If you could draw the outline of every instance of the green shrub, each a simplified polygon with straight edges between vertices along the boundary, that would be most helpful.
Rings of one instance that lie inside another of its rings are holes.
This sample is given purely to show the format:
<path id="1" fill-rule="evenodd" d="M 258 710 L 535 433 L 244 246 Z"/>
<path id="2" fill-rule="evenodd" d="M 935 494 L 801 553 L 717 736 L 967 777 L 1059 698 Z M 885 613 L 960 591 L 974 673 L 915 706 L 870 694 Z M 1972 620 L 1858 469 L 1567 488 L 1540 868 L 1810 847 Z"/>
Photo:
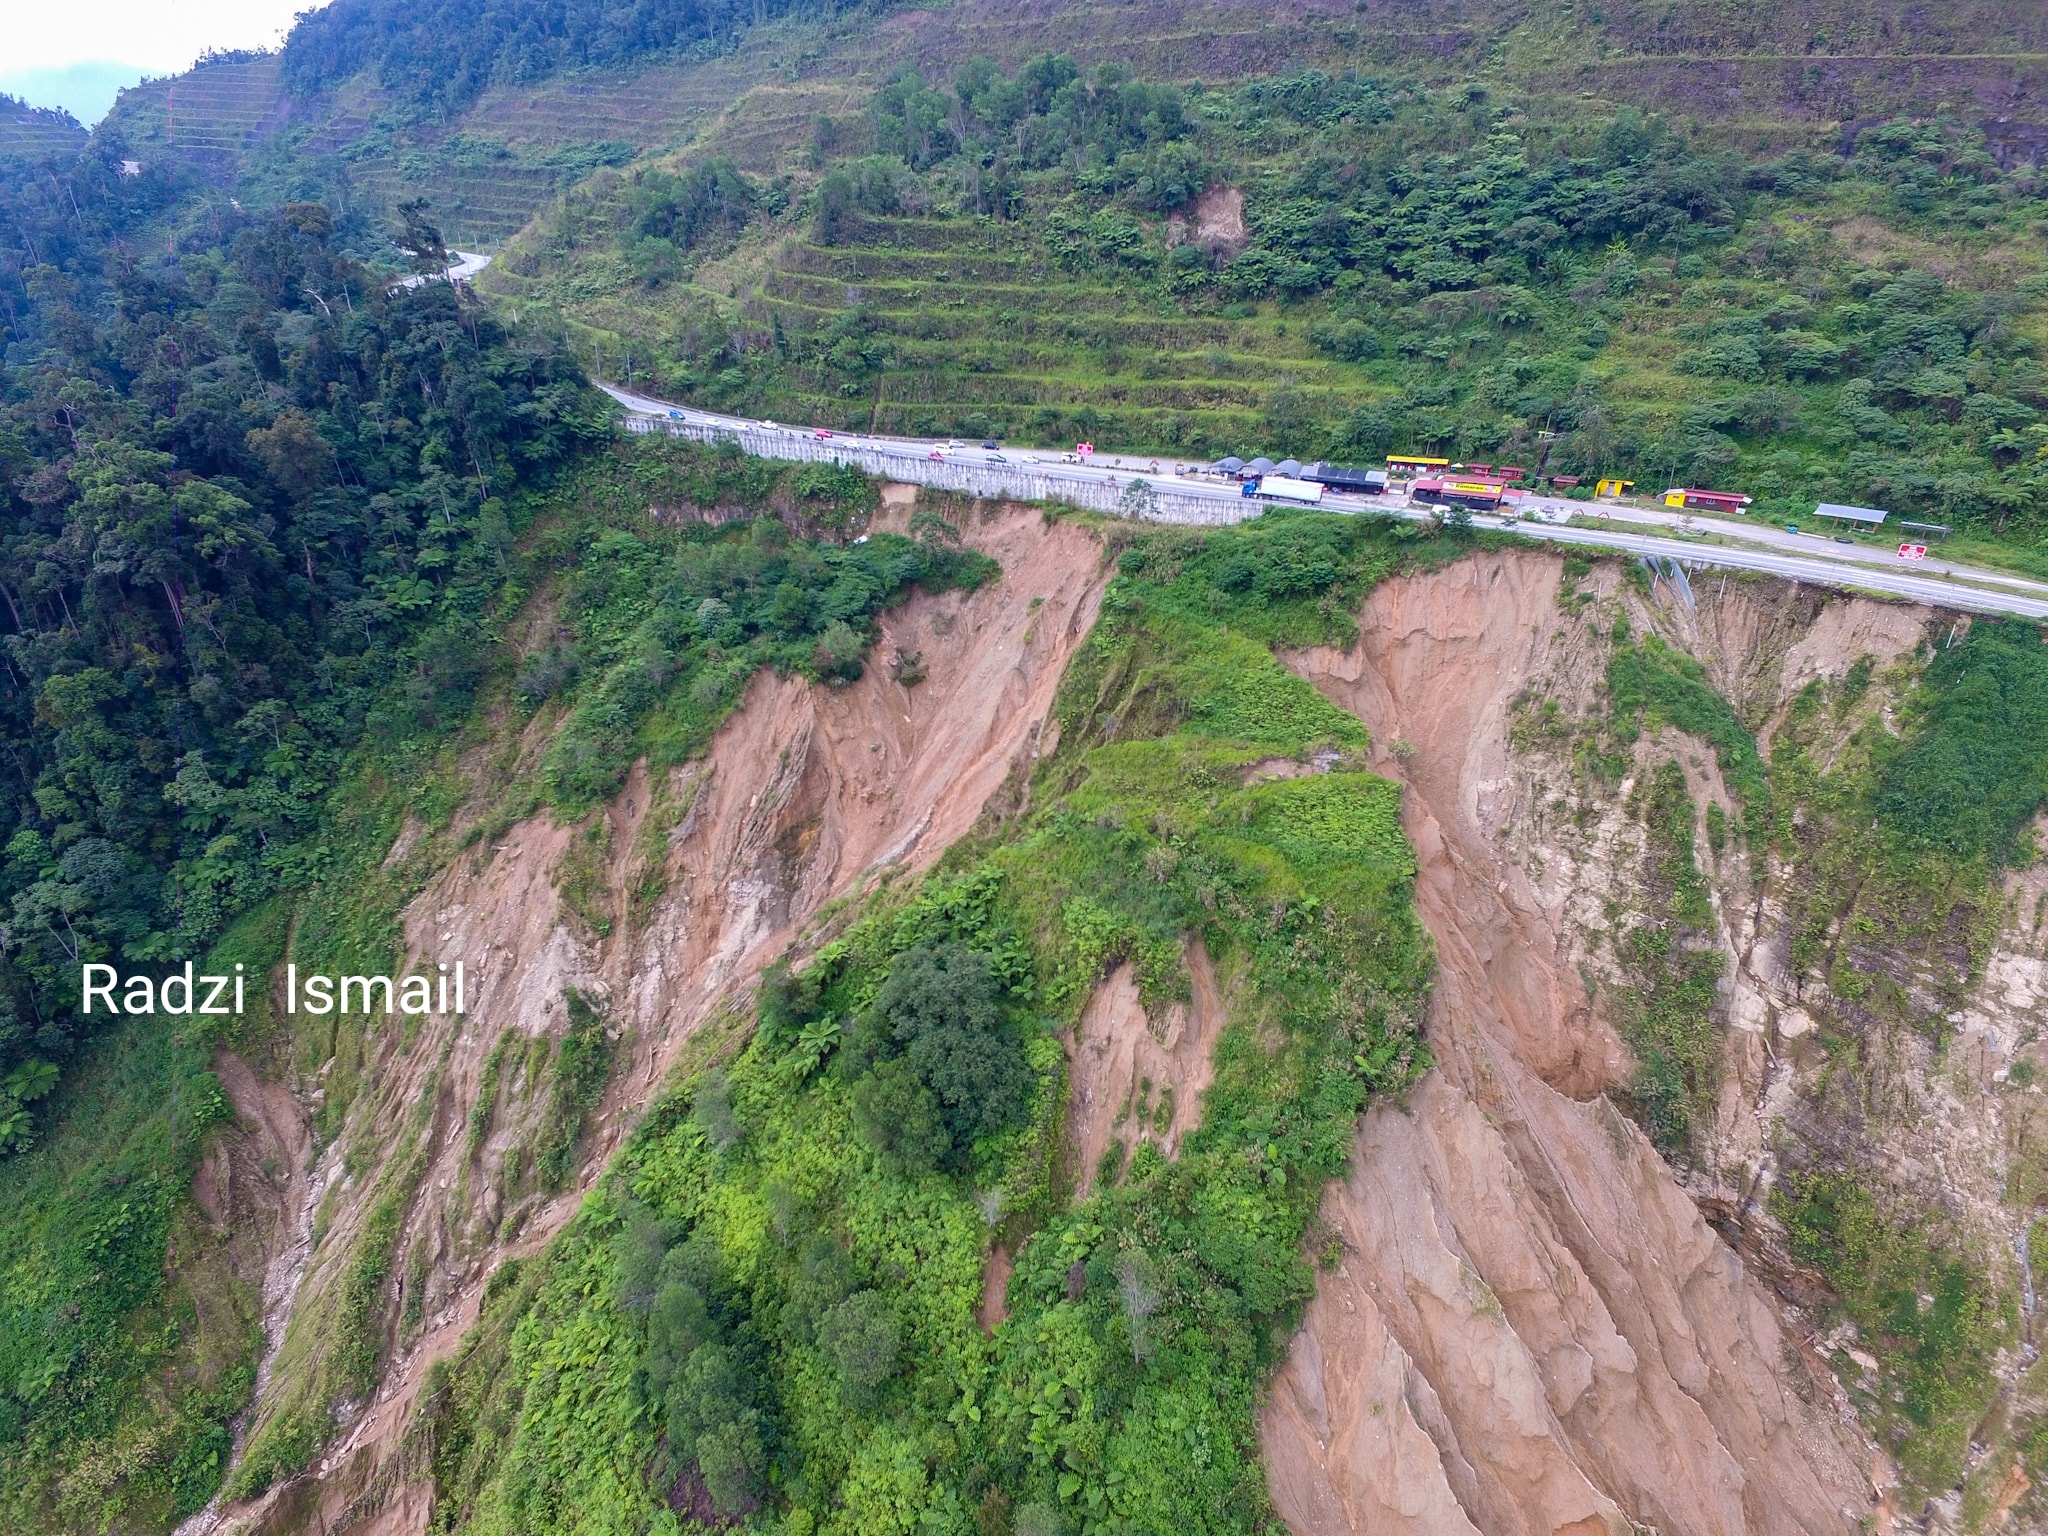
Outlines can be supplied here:
<path id="1" fill-rule="evenodd" d="M 838 1374 L 840 1393 L 849 1410 L 870 1411 L 876 1404 L 876 1391 L 896 1371 L 901 1344 L 900 1329 L 889 1300 L 879 1292 L 863 1289 L 831 1308 L 818 1319 L 816 1334 L 819 1346 Z"/>
<path id="2" fill-rule="evenodd" d="M 576 1170 L 575 1156 L 588 1114 L 600 1103 L 610 1068 L 611 1053 L 606 1036 L 606 1019 L 599 1006 L 577 988 L 566 992 L 568 1026 L 555 1052 L 547 1107 L 541 1121 L 534 1150 L 534 1169 L 543 1189 L 558 1190 Z"/>
<path id="3" fill-rule="evenodd" d="M 949 1156 L 1007 1128 L 1022 1113 L 1028 1090 L 1028 1073 L 1018 1041 L 1001 1016 L 998 987 L 989 958 L 956 942 L 912 948 L 897 956 L 876 999 L 873 1024 L 887 1033 L 878 1043 L 884 1052 L 900 1052 L 902 1061 L 933 1101 L 948 1133 Z"/>
<path id="4" fill-rule="evenodd" d="M 1784 1223 L 1794 1259 L 1825 1274 L 1842 1310 L 1879 1356 L 1898 1395 L 1861 1404 L 1899 1443 L 1901 1469 L 1914 1488 L 1944 1490 L 1960 1477 L 1972 1432 L 1999 1393 L 1993 1358 L 2016 1331 L 2012 1303 L 1970 1257 L 1924 1217 L 1899 1216 L 1884 1209 L 1868 1183 L 1849 1170 L 1792 1172 L 1775 1187 L 1771 1211 Z"/>
<path id="5" fill-rule="evenodd" d="M 1719 1075 L 1719 983 L 1724 967 L 1706 884 L 1696 863 L 1694 805 L 1681 766 L 1668 760 L 1651 770 L 1640 793 L 1647 854 L 1640 884 L 1642 918 L 1616 938 L 1616 953 L 1629 982 L 1618 1022 L 1638 1065 L 1628 1093 L 1632 1111 L 1660 1148 L 1671 1154 L 1690 1154 L 1695 1130 L 1711 1117 Z"/>
<path id="6" fill-rule="evenodd" d="M 1203 577 L 1175 564 L 1184 544 L 1144 536 L 1114 603 L 1061 684 L 1061 719 L 1116 718 L 1115 738 L 1078 726 L 1039 768 L 1028 816 L 953 853 L 928 877 L 878 890 L 804 965 L 772 968 L 760 989 L 758 1026 L 737 1059 L 651 1110 L 610 1175 L 555 1245 L 504 1350 L 454 1374 L 435 1468 L 449 1524 L 484 1533 L 647 1527 L 690 1498 L 812 1530 L 829 1523 L 966 1528 L 1007 1507 L 1013 1527 L 1249 1532 L 1269 1519 L 1255 1432 L 1259 1393 L 1313 1278 L 1302 1248 L 1326 1181 L 1348 1165 L 1355 1114 L 1374 1093 L 1400 1091 L 1426 1062 L 1416 1033 L 1431 955 L 1409 899 L 1414 858 L 1398 831 L 1398 789 L 1370 775 L 1343 771 L 1246 786 L 1247 770 L 1273 752 L 1304 755 L 1361 731 L 1203 608 Z M 1116 1181 L 1070 1209 L 1057 1138 L 1067 1090 L 1060 1040 L 1110 966 L 1129 961 L 1150 1006 L 1186 996 L 1186 946 L 1199 936 L 1239 1004 L 1215 1048 L 1215 1078 L 1175 1162 L 1141 1145 Z M 1291 703 L 1259 714 L 1258 739 L 1210 734 L 1225 676 L 1208 658 L 1242 646 Z M 988 1337 L 976 1321 L 990 1243 L 1017 1254 L 1008 1321 Z M 721 1147 L 702 1105 L 716 1083 L 746 1134 Z M 1388 550 L 1362 539 L 1339 579 Z M 1164 688 L 1177 706 L 1149 711 L 1138 696 Z"/>
<path id="7" fill-rule="evenodd" d="M 1745 831 L 1755 840 L 1767 833 L 1772 818 L 1769 780 L 1754 738 L 1726 699 L 1708 682 L 1699 664 L 1652 634 L 1632 646 L 1618 630 L 1608 664 L 1607 681 L 1615 733 L 1623 742 L 1633 741 L 1641 730 L 1667 725 L 1705 741 L 1713 749 L 1725 782 L 1741 804 Z"/>
<path id="8" fill-rule="evenodd" d="M 857 544 L 800 538 L 775 520 L 646 528 L 634 528 L 591 526 L 567 583 L 565 613 L 575 632 L 573 669 L 551 649 L 522 665 L 523 684 L 532 698 L 545 689 L 569 694 L 569 712 L 543 762 L 545 792 L 562 815 L 576 818 L 616 792 L 634 758 L 646 754 L 658 768 L 700 751 L 762 665 L 835 683 L 858 678 L 876 617 L 918 585 L 930 590 L 977 587 L 995 575 L 993 561 L 940 540 L 877 534 Z M 664 442 L 629 455 L 613 467 L 614 482 L 601 481 L 585 492 L 592 500 L 634 497 L 719 500 L 738 492 L 766 501 L 786 481 L 808 521 L 843 529 L 859 522 L 874 505 L 875 485 L 862 476 L 831 466 L 753 468 L 760 463 Z"/>
<path id="9" fill-rule="evenodd" d="M 2024 831 L 2048 795 L 2048 649 L 2037 626 L 1981 620 L 1962 642 L 1936 651 L 1911 702 L 1914 735 L 1883 772 L 1876 798 L 1876 810 L 1888 828 L 1909 844 L 1938 849 L 1957 858 L 1999 865 L 2017 854 Z"/>

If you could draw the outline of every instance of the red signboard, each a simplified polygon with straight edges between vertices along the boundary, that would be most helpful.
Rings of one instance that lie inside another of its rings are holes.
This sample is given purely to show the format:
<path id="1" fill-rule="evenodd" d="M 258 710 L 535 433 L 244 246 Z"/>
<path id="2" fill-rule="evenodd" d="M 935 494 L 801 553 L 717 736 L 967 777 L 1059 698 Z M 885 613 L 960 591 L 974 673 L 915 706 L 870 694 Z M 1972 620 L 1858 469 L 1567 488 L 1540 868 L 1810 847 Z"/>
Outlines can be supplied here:
<path id="1" fill-rule="evenodd" d="M 1898 557 L 1902 559 L 1917 560 L 1926 558 L 1927 546 L 1920 544 L 1902 543 L 1898 548 Z"/>

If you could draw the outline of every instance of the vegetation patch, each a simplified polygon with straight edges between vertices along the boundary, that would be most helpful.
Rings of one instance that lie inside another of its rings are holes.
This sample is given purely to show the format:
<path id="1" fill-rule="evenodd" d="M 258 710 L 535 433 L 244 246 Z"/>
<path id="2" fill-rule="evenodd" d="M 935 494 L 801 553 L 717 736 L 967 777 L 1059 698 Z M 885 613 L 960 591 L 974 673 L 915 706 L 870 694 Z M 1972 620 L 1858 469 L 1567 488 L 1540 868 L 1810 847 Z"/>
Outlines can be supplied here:
<path id="1" fill-rule="evenodd" d="M 763 665 L 835 685 L 859 678 L 878 615 L 920 585 L 927 590 L 974 589 L 997 575 L 994 561 L 958 546 L 957 531 L 934 519 L 915 539 L 887 533 L 847 541 L 875 505 L 872 481 L 831 466 L 794 467 L 658 438 L 587 467 L 582 495 L 600 514 L 548 546 L 547 557 L 563 566 L 562 634 L 526 657 L 516 682 L 520 701 L 531 710 L 560 694 L 567 712 L 542 764 L 543 793 L 563 816 L 582 816 L 618 790 L 632 761 L 644 756 L 657 774 L 699 752 Z M 795 535 L 779 516 L 740 516 L 740 507 L 765 507 L 791 505 L 790 519 L 822 536 Z M 690 513 L 704 506 L 727 509 L 722 517 Z"/>
<path id="2" fill-rule="evenodd" d="M 558 1191 L 579 1165 L 576 1155 L 588 1115 L 601 1102 L 611 1063 L 612 1048 L 601 1000 L 594 1000 L 579 989 L 571 988 L 566 995 L 568 1026 L 555 1049 L 546 1104 L 533 1153 L 535 1174 L 543 1190 Z"/>
<path id="3" fill-rule="evenodd" d="M 1785 1225 L 1794 1259 L 1825 1274 L 1847 1316 L 1884 1359 L 1883 1389 L 1872 1394 L 1849 1382 L 1860 1409 L 1898 1449 L 1901 1471 L 1912 1487 L 1948 1489 L 1959 1476 L 1972 1431 L 1998 1396 L 1998 1384 L 1986 1367 L 1991 1357 L 2014 1340 L 2018 1324 L 2011 1296 L 1989 1281 L 1982 1264 L 1927 1218 L 1903 1217 L 1885 1209 L 1867 1185 L 1850 1173 L 1817 1171 L 1788 1177 L 1773 1190 L 1772 1211 Z"/>
<path id="4" fill-rule="evenodd" d="M 1767 836 L 1771 825 L 1771 801 L 1768 777 L 1753 734 L 1745 727 L 1728 701 L 1707 680 L 1700 664 L 1651 633 L 1631 644 L 1625 619 L 1617 621 L 1606 675 L 1614 736 L 1623 743 L 1633 742 L 1642 730 L 1668 726 L 1701 739 L 1713 748 L 1726 785 L 1741 803 L 1745 828 L 1753 839 Z"/>
<path id="5" fill-rule="evenodd" d="M 210 1070 L 208 1041 L 178 1036 L 167 1022 L 139 1018 L 116 1033 L 63 1091 L 55 1135 L 11 1162 L 9 1196 L 0 1203 L 0 1273 L 0 1522 L 25 1531 L 53 1521 L 59 1496 L 53 1468 L 70 1473 L 62 1498 L 69 1517 L 84 1523 L 165 1521 L 203 1505 L 225 1467 L 220 1437 L 250 1388 L 248 1375 L 197 1366 L 198 1317 L 166 1276 L 166 1243 L 197 1168 L 206 1132 L 231 1113 Z"/>
<path id="6" fill-rule="evenodd" d="M 250 988 L 248 1012 L 240 1018 L 132 1017 L 96 1041 L 56 1091 L 47 1137 L 0 1166 L 7 1183 L 0 1204 L 0 1274 L 0 1515 L 9 1526 L 32 1530 L 58 1520 L 94 1527 L 172 1522 L 203 1508 L 228 1470 L 231 1423 L 247 1404 L 253 1384 L 261 1298 L 232 1278 L 209 1223 L 193 1220 L 188 1196 L 210 1133 L 234 1117 L 209 1061 L 218 1043 L 254 1050 L 276 1034 L 261 984 Z M 265 975 L 283 948 L 286 910 L 272 902 L 236 923 L 199 969 Z"/>
<path id="7" fill-rule="evenodd" d="M 2036 625 L 1979 620 L 1964 640 L 1934 652 L 1908 721 L 1914 738 L 1886 765 L 1877 786 L 1876 810 L 1888 828 L 1909 846 L 1936 850 L 1960 860 L 1998 865 L 2027 862 L 2041 851 L 2025 838 L 2030 824 L 2048 796 L 2048 647 Z"/>
<path id="8" fill-rule="evenodd" d="M 1630 982 L 1621 999 L 1619 1027 L 1638 1063 L 1629 1093 L 1633 1114 L 1667 1155 L 1683 1155 L 1712 1115 L 1720 1074 L 1719 982 L 1725 967 L 1706 886 L 1696 860 L 1695 807 L 1680 764 L 1668 760 L 1648 771 L 1635 797 L 1645 836 L 1640 919 L 1615 937 L 1615 954 Z"/>
<path id="9" fill-rule="evenodd" d="M 1313 1281 L 1302 1245 L 1325 1183 L 1347 1165 L 1354 1116 L 1373 1094 L 1399 1090 L 1424 1064 L 1416 1029 L 1431 953 L 1409 903 L 1414 857 L 1399 833 L 1397 787 L 1355 770 L 1245 787 L 1251 763 L 1364 738 L 1318 711 L 1310 685 L 1272 665 L 1269 709 L 1239 715 L 1214 703 L 1204 653 L 1278 620 L 1250 597 L 1211 612 L 1201 570 L 1258 539 L 1236 532 L 1140 535 L 1059 695 L 1062 747 L 1038 768 L 1033 813 L 987 840 L 955 849 L 921 885 L 878 894 L 842 937 L 763 983 L 753 1036 L 729 1067 L 701 1072 L 655 1109 L 517 1306 L 491 1314 L 476 1350 L 440 1383 L 437 1529 L 582 1530 L 754 1517 L 806 1532 L 917 1527 L 1251 1530 L 1270 1522 L 1253 1425 L 1258 1392 Z M 1091 1199 L 1070 1208 L 1058 1137 L 1066 1080 L 1060 1041 L 1112 963 L 1132 960 L 1150 997 L 1172 996 L 1185 943 L 1197 935 L 1261 1005 L 1225 1027 L 1201 1124 L 1172 1163 L 1145 1146 Z M 1347 523 L 1322 589 L 1400 561 L 1408 541 Z M 976 1322 L 984 1260 L 998 1239 L 1018 1253 L 1006 1321 L 986 1336 Z"/>

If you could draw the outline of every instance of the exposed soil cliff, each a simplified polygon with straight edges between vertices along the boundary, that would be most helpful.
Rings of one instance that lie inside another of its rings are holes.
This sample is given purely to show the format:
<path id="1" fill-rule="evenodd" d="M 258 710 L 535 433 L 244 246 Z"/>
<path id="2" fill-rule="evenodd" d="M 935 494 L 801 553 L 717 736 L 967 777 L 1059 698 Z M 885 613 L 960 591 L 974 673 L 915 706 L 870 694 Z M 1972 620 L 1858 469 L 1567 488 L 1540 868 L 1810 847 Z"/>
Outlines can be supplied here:
<path id="1" fill-rule="evenodd" d="M 486 1279 L 508 1258 L 538 1249 L 572 1213 L 585 1187 L 684 1050 L 718 1051 L 722 1010 L 832 902 L 897 869 L 922 868 L 990 811 L 1021 795 L 1060 674 L 1093 621 L 1100 592 L 1101 546 L 1091 534 L 1013 507 L 969 523 L 966 540 L 1001 563 L 1001 581 L 974 595 L 918 596 L 888 616 L 863 678 L 838 690 L 760 674 L 704 759 L 654 784 L 642 770 L 590 826 L 561 827 L 542 815 L 455 860 L 408 908 L 403 923 L 410 960 L 465 957 L 470 981 L 466 1018 L 428 1021 L 409 1039 L 394 1028 L 373 1043 L 367 1089 L 304 1182 L 305 1228 L 320 1231 L 301 1278 L 283 1283 L 294 1319 L 321 1318 L 379 1198 L 399 1181 L 404 1211 L 382 1300 L 388 1363 L 372 1400 L 359 1405 L 314 1475 L 272 1492 L 254 1508 L 202 1517 L 192 1528 L 418 1531 L 429 1510 L 410 1485 L 421 1467 L 404 1433 L 430 1364 L 453 1349 L 475 1320 Z M 603 1097 L 576 1146 L 578 1173 L 551 1190 L 532 1175 L 533 1143 L 548 1106 L 540 1082 L 549 1039 L 568 1028 L 574 992 L 601 1011 L 612 1064 Z M 283 1378 L 318 1345 L 287 1326 L 273 1375 Z M 257 1403 L 258 1423 L 285 1395 L 272 1388 Z M 900 496 L 885 504 L 884 519 L 904 515 Z"/>
<path id="2" fill-rule="evenodd" d="M 1191 1000 L 1168 1004 L 1155 1023 L 1144 1007 L 1131 965 L 1120 963 L 1096 990 L 1080 1019 L 1070 1046 L 1070 1090 L 1066 1129 L 1076 1198 L 1092 1189 L 1106 1152 L 1117 1148 L 1116 1166 L 1141 1143 L 1151 1142 L 1172 1158 L 1182 1138 L 1200 1123 L 1201 1095 L 1214 1078 L 1213 1050 L 1228 1013 L 1206 948 L 1197 940 L 1187 947 Z"/>
<path id="3" fill-rule="evenodd" d="M 1689 1153 L 1669 1163 L 1622 1109 L 1638 1071 L 1612 1002 L 1627 987 L 1618 940 L 1648 853 L 1638 782 L 1676 762 L 1702 829 L 1742 809 L 1710 747 L 1662 725 L 1634 740 L 1614 782 L 1574 766 L 1607 702 L 1615 617 L 1689 655 L 1768 746 L 1812 680 L 1880 676 L 1839 725 L 1891 718 L 1919 648 L 1954 630 L 1950 617 L 1764 583 L 1642 589 L 1611 563 L 1569 581 L 1549 555 L 1489 553 L 1375 589 L 1351 651 L 1307 651 L 1288 662 L 1373 730 L 1375 769 L 1404 783 L 1418 906 L 1440 952 L 1428 1036 L 1437 1066 L 1402 1105 L 1376 1108 L 1360 1126 L 1350 1178 L 1329 1192 L 1322 1219 L 1337 1248 L 1268 1402 L 1261 1428 L 1275 1506 L 1295 1532 L 1811 1533 L 1911 1526 L 1858 1416 L 1857 1340 L 1817 1328 L 1766 1201 L 1789 1145 L 1849 1147 L 2012 1266 L 2028 1167 L 2048 1168 L 2040 1091 L 1994 1092 L 2048 1049 L 2048 868 L 2007 876 L 1996 938 L 1945 1039 L 1874 1031 L 1852 1116 L 1814 1038 L 1838 1002 L 1794 971 L 1784 929 L 1795 869 L 1742 839 L 1699 838 L 1721 971 L 1714 1088 Z M 210 1163 L 201 1196 L 276 1212 L 266 1308 L 272 1339 L 257 1417 L 284 1404 L 380 1205 L 398 1191 L 402 1211 L 377 1305 L 385 1369 L 315 1473 L 195 1528 L 420 1532 L 429 1513 L 415 1408 L 429 1371 L 473 1326 L 490 1275 L 555 1234 L 667 1073 L 727 1049 L 744 1018 L 736 1003 L 764 963 L 830 925 L 839 898 L 931 860 L 983 817 L 1020 804 L 1058 679 L 1097 613 L 1102 549 L 1090 534 L 1011 508 L 966 529 L 1004 567 L 1000 585 L 972 596 L 920 597 L 890 615 L 864 678 L 836 691 L 761 675 L 702 761 L 652 780 L 643 770 L 587 825 L 526 821 L 441 870 L 404 916 L 411 956 L 467 958 L 472 992 L 462 1028 L 382 1033 L 343 1132 L 314 1157 L 295 1105 L 248 1073 L 227 1078 L 250 1143 Z M 1068 1168 L 1084 1193 L 1114 1148 L 1150 1139 L 1171 1155 L 1195 1123 L 1233 987 L 1192 950 L 1190 1002 L 1148 1015 L 1128 966 L 1104 978 L 1069 1040 Z M 597 1010 L 611 1066 L 565 1179 L 535 1174 L 551 1103 L 547 1064 L 585 999 Z M 1985 1464 L 1993 1522 L 2026 1525 L 2028 1484 Z M 983 1327 L 1001 1321 L 1011 1254 L 996 1248 L 984 1279 Z M 2010 1408 L 2032 1353 L 2000 1361 Z"/>
<path id="4" fill-rule="evenodd" d="M 1374 1110 L 1361 1130 L 1351 1180 L 1331 1194 L 1325 1219 L 1346 1245 L 1342 1264 L 1323 1281 L 1271 1400 L 1264 1427 L 1276 1504 L 1296 1532 L 1384 1530 L 1759 1532 L 1852 1531 L 1872 1510 L 1866 1453 L 1769 1295 L 1707 1223 L 1641 1132 L 1599 1095 L 1626 1080 L 1627 1054 L 1582 981 L 1568 904 L 1524 869 L 1509 829 L 1525 823 L 1543 786 L 1519 779 L 1509 756 L 1510 712 L 1533 680 L 1590 693 L 1605 657 L 1558 597 L 1559 564 L 1530 554 L 1472 559 L 1436 576 L 1387 582 L 1367 602 L 1357 649 L 1297 656 L 1295 666 L 1374 728 L 1381 769 L 1407 784 L 1406 824 L 1421 857 L 1417 901 L 1441 951 L 1429 1036 L 1439 1065 L 1405 1107 Z M 1741 674 L 1747 654 L 1727 653 L 1727 670 Z"/>

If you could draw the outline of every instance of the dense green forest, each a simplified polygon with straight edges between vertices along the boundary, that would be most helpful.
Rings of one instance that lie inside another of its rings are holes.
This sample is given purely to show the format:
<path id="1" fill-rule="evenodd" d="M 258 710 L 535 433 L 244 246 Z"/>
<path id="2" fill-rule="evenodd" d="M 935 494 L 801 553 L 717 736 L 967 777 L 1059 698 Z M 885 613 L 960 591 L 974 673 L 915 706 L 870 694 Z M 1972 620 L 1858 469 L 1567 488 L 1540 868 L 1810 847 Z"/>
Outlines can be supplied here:
<path id="1" fill-rule="evenodd" d="M 418 107 L 439 113 L 459 110 L 490 84 L 527 82 L 581 67 L 616 67 L 662 57 L 712 56 L 729 48 L 746 28 L 785 16 L 833 17 L 885 8 L 886 0 L 632 0 L 626 4 L 605 4 L 595 0 L 484 0 L 439 0 L 423 5 L 390 0 L 310 10 L 293 29 L 284 50 L 285 75 L 294 89 L 310 92 L 334 87 L 364 72 Z"/>
<path id="2" fill-rule="evenodd" d="M 44 152 L 0 176 L 0 311 L 7 357 L 0 392 L 0 593 L 4 593 L 5 952 L 0 964 L 0 1146 L 4 1146 L 6 1283 L 0 1308 L 0 1522 L 165 1520 L 203 1505 L 227 1465 L 227 1423 L 248 1399 L 259 1338 L 219 1236 L 191 1228 L 190 1186 L 206 1136 L 228 1111 L 207 1063 L 216 1033 L 175 1019 L 82 1017 L 78 968 L 88 961 L 157 974 L 192 958 L 264 972 L 282 943 L 280 897 L 358 874 L 359 846 L 332 838 L 332 805 L 365 750 L 404 757 L 454 730 L 495 652 L 488 612 L 515 574 L 507 559 L 538 487 L 610 434 L 573 361 L 544 338 L 512 338 L 495 317 L 444 283 L 402 285 L 403 269 L 370 269 L 342 252 L 349 238 L 389 247 L 383 231 L 343 230 L 320 204 L 245 212 L 198 182 L 157 169 L 124 175 L 119 139 Z M 123 1445 L 123 1425 L 146 1449 L 95 1463 L 80 1447 Z"/>
<path id="3" fill-rule="evenodd" d="M 202 953 L 237 915 L 318 869 L 306 843 L 347 752 L 367 734 L 401 736 L 461 719 L 492 639 L 479 625 L 443 626 L 420 647 L 423 617 L 496 581 L 514 534 L 504 497 L 606 431 L 575 365 L 546 341 L 510 338 L 496 317 L 442 282 L 406 286 L 339 253 L 329 210 L 306 204 L 246 215 L 160 173 L 128 176 L 101 146 L 4 186 L 0 295 L 8 352 L 0 435 L 7 498 L 0 567 L 9 623 L 1 697 L 13 790 L 0 811 L 9 940 L 0 987 L 0 1078 L 12 1086 L 0 1122 L 10 1143 L 33 1134 L 21 1087 L 45 1088 L 79 1032 L 78 966 L 166 964 Z M 171 238 L 173 255 L 138 261 L 136 246 Z"/>
<path id="4" fill-rule="evenodd" d="M 1151 83 L 1049 54 L 1009 72 L 977 59 L 943 82 L 904 71 L 853 116 L 819 119 L 780 177 L 751 176 L 719 157 L 717 135 L 682 163 L 599 177 L 519 242 L 496 285 L 585 323 L 584 344 L 654 387 L 732 410 L 926 432 L 994 433 L 1141 451 L 1370 459 L 1394 449 L 1749 491 L 1772 514 L 1808 513 L 1818 499 L 1864 502 L 2034 545 L 2048 481 L 2048 294 L 2042 173 L 2034 164 L 2001 168 L 1976 125 L 1945 116 L 1859 125 L 1833 143 L 1758 155 L 1633 107 L 1573 115 L 1506 91 L 1315 71 L 1215 88 Z"/>

